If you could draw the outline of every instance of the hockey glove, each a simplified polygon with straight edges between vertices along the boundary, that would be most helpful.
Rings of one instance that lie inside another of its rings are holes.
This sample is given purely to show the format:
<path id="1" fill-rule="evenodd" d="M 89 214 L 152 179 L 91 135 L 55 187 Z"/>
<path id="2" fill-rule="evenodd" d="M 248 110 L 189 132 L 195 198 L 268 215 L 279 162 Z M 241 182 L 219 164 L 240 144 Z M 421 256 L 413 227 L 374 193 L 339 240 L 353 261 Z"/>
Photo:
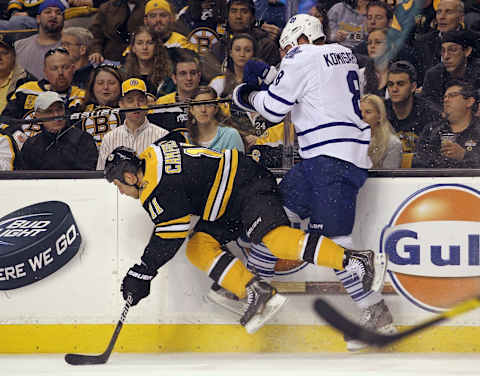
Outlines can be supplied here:
<path id="1" fill-rule="evenodd" d="M 157 272 L 148 269 L 146 265 L 142 263 L 141 265 L 137 264 L 130 268 L 127 273 L 123 280 L 121 287 L 121 291 L 125 300 L 127 300 L 128 295 L 131 295 L 133 299 L 131 305 L 134 306 L 142 299 L 148 296 L 150 292 L 150 288 L 151 280 L 156 276 Z"/>
<path id="2" fill-rule="evenodd" d="M 274 147 L 267 145 L 254 145 L 250 150 L 250 154 L 253 160 L 265 167 L 270 168 L 278 168 L 282 167 L 283 151 L 283 145 L 281 145 Z"/>
<path id="3" fill-rule="evenodd" d="M 244 68 L 243 77 L 243 82 L 253 87 L 255 87 L 259 90 L 266 90 L 269 84 L 273 81 L 277 74 L 276 68 L 258 60 L 249 60 L 246 64 Z"/>
<path id="4" fill-rule="evenodd" d="M 235 88 L 232 94 L 232 99 L 235 105 L 239 108 L 244 111 L 251 112 L 256 112 L 255 108 L 251 105 L 251 94 L 255 94 L 259 88 L 251 86 L 247 84 L 243 83 L 235 87 Z"/>

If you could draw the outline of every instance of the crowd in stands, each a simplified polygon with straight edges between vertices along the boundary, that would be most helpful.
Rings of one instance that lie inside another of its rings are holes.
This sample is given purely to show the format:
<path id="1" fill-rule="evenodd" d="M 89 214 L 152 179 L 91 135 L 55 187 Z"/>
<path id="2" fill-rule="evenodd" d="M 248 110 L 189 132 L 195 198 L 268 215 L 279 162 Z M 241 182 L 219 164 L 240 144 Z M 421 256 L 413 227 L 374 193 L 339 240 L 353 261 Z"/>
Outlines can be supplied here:
<path id="1" fill-rule="evenodd" d="M 282 0 L 42 0 L 34 1 L 10 0 L 1 11 L 0 32 L 0 170 L 88 170 L 103 169 L 108 154 L 117 146 L 129 146 L 139 153 L 151 143 L 180 128 L 190 142 L 218 151 L 234 148 L 251 155 L 268 167 L 282 167 L 284 130 L 292 124 L 273 124 L 255 113 L 245 112 L 231 103 L 217 103 L 192 106 L 185 105 L 190 101 L 230 98 L 235 86 L 243 82 L 244 66 L 252 58 L 277 67 L 285 53 L 279 48 L 279 37 L 286 20 L 287 4 Z M 480 130 L 478 105 L 480 85 L 480 7 L 476 0 L 318 0 L 303 10 L 321 20 L 328 43 L 339 43 L 352 49 L 361 68 L 358 92 L 362 117 L 372 127 L 372 137 L 369 152 L 374 168 L 480 168 Z M 151 105 L 152 110 L 108 111 Z M 65 118 L 41 122 L 28 120 L 55 117 Z M 84 111 L 83 116 L 76 119 L 71 115 Z"/>

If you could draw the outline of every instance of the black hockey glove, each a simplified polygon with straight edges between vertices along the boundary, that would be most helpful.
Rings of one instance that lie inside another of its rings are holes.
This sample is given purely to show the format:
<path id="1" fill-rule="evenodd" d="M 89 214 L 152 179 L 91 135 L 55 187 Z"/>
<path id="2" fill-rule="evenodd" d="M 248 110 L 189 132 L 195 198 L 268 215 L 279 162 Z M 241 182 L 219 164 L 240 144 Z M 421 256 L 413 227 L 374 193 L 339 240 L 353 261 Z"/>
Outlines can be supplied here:
<path id="1" fill-rule="evenodd" d="M 157 272 L 155 271 L 149 270 L 145 264 L 137 264 L 129 269 L 126 275 L 123 280 L 121 287 L 121 291 L 125 300 L 127 300 L 128 295 L 131 295 L 133 299 L 131 306 L 135 306 L 142 299 L 148 296 L 150 292 L 150 288 L 151 280 L 156 276 Z"/>

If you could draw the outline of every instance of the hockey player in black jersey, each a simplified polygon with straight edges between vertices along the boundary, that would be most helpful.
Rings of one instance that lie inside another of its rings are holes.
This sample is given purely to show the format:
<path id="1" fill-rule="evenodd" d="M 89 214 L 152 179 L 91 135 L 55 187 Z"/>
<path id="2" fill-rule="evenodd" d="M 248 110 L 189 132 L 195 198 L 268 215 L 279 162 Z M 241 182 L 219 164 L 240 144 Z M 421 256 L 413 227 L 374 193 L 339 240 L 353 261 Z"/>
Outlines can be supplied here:
<path id="1" fill-rule="evenodd" d="M 246 232 L 254 242 L 263 242 L 279 258 L 294 260 L 300 259 L 315 264 L 340 269 L 360 269 L 364 288 L 378 290 L 382 286 L 386 268 L 385 256 L 368 251 L 353 251 L 344 249 L 326 237 L 316 234 L 307 234 L 300 230 L 289 227 L 289 221 L 283 209 L 274 176 L 267 170 L 235 150 L 228 150 L 221 154 L 205 148 L 169 140 L 165 141 L 159 140 L 149 147 L 138 157 L 133 150 L 123 147 L 117 148 L 108 156 L 104 172 L 106 179 L 116 185 L 121 193 L 139 199 L 155 224 L 155 228 L 141 258 L 141 263 L 130 268 L 122 282 L 122 290 L 124 299 L 131 293 L 134 305 L 149 295 L 151 280 L 157 275 L 157 270 L 174 256 L 189 233 L 191 214 L 200 217 L 191 234 L 187 245 L 186 254 L 191 263 L 207 273 L 216 283 L 235 294 L 240 299 L 247 297 L 247 307 L 239 322 L 251 333 L 255 332 L 280 309 L 286 300 L 271 286 L 248 271 L 241 261 L 221 247 Z"/>

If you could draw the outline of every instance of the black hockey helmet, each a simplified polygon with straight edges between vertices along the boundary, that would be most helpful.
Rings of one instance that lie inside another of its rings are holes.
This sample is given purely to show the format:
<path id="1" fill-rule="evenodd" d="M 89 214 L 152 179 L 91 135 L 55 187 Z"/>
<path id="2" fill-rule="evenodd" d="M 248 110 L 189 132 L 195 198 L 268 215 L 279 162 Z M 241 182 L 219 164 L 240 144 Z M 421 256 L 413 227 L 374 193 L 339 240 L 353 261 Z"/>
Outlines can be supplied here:
<path id="1" fill-rule="evenodd" d="M 116 148 L 108 155 L 105 166 L 104 171 L 104 175 L 107 180 L 111 183 L 115 179 L 117 179 L 124 184 L 131 185 L 124 181 L 123 173 L 126 172 L 136 173 L 142 164 L 141 160 L 137 156 L 135 150 L 124 146 L 121 146 Z"/>

